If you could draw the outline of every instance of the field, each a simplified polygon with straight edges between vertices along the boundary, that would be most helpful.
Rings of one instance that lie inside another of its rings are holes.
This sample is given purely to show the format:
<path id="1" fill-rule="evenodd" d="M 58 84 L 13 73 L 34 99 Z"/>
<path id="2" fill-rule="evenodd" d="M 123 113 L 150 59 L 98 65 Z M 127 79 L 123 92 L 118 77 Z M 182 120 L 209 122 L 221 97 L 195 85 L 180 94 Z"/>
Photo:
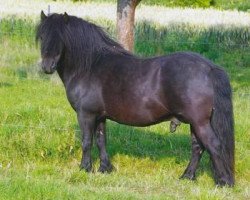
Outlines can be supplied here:
<path id="1" fill-rule="evenodd" d="M 221 188 L 215 187 L 211 174 L 209 157 L 205 153 L 198 170 L 196 182 L 178 179 L 184 170 L 190 158 L 190 141 L 188 125 L 182 124 L 173 135 L 169 131 L 169 122 L 145 128 L 133 128 L 108 121 L 108 151 L 116 170 L 110 174 L 101 174 L 96 172 L 98 168 L 98 152 L 95 146 L 93 152 L 95 173 L 88 174 L 79 170 L 81 151 L 80 143 L 81 137 L 75 114 L 67 102 L 63 86 L 56 74 L 52 76 L 44 75 L 39 68 L 39 45 L 35 44 L 34 33 L 40 10 L 26 15 L 21 11 L 15 10 L 14 1 L 8 1 L 9 5 L 3 5 L 14 9 L 0 10 L 4 17 L 0 22 L 0 190 L 0 199 L 130 199 L 250 199 L 250 93 L 250 45 L 249 14 L 236 12 L 227 12 L 208 10 L 183 10 L 183 12 L 198 13 L 206 17 L 200 17 L 198 22 L 191 19 L 184 24 L 176 22 L 172 24 L 165 22 L 157 23 L 157 16 L 149 21 L 143 12 L 148 13 L 149 7 L 141 7 L 141 17 L 136 26 L 136 40 L 135 53 L 141 56 L 150 56 L 170 53 L 174 51 L 187 50 L 199 52 L 219 65 L 223 66 L 230 76 L 233 89 L 233 95 L 235 123 L 236 151 L 236 186 L 232 188 Z M 114 17 L 93 17 L 89 15 L 90 20 L 105 27 L 114 38 Z M 222 13 L 228 20 L 221 19 L 222 24 L 218 25 L 206 21 L 207 12 Z M 42 1 L 35 1 L 36 6 L 46 8 Z M 32 1 L 21 1 L 26 9 L 33 10 L 26 5 Z M 237 22 L 238 26 L 231 25 L 240 18 L 246 20 Z M 158 11 L 160 16 L 161 7 L 153 7 Z M 19 16 L 9 16 L 16 11 Z M 56 9 L 64 9 L 61 3 Z M 74 8 L 65 5 L 69 10 Z M 235 19 L 229 20 L 233 14 Z"/>

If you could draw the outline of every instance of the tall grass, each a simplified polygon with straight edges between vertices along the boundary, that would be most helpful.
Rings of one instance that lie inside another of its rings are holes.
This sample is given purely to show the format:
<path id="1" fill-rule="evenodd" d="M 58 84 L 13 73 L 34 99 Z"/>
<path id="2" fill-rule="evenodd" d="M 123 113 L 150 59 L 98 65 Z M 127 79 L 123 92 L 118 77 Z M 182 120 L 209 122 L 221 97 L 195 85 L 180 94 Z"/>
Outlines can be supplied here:
<path id="1" fill-rule="evenodd" d="M 235 9 L 244 11 L 248 11 L 249 13 L 250 9 L 250 1 L 244 0 L 230 0 L 232 1 L 224 0 L 215 0 L 215 4 L 214 6 L 221 9 L 230 9 L 235 10 Z"/>
<path id="2" fill-rule="evenodd" d="M 179 24 L 172 24 L 168 26 L 163 26 L 159 24 L 146 21 L 140 21 L 136 23 L 135 36 L 135 43 L 136 41 L 135 49 L 136 53 L 142 56 L 150 56 L 166 54 L 177 51 L 194 51 L 200 53 L 225 67 L 250 67 L 250 29 L 244 26 L 238 27 L 224 25 L 220 26 L 210 26 L 206 27 L 189 23 Z M 36 22 L 28 18 L 25 20 L 13 17 L 11 18 L 2 19 L 0 25 L 0 37 L 3 37 L 7 35 L 11 38 L 11 42 L 17 42 L 26 45 L 34 46 L 34 38 Z M 114 22 L 109 20 L 89 20 L 100 25 L 114 38 L 116 34 Z"/>
<path id="3" fill-rule="evenodd" d="M 192 1 L 184 0 L 171 1 L 161 0 L 144 0 L 139 4 L 151 5 L 151 6 L 155 5 L 169 7 L 212 7 L 222 9 L 226 9 L 239 10 L 246 11 L 250 10 L 250 2 L 246 0 L 229 0 L 231 1 L 225 0 L 207 0 L 203 1 L 199 0 L 190 0 Z M 117 1 L 115 0 L 72 0 L 70 1 L 77 2 L 85 2 L 83 3 L 89 2 L 94 3 L 117 3 Z M 64 0 L 60 0 L 64 2 L 66 1 Z"/>

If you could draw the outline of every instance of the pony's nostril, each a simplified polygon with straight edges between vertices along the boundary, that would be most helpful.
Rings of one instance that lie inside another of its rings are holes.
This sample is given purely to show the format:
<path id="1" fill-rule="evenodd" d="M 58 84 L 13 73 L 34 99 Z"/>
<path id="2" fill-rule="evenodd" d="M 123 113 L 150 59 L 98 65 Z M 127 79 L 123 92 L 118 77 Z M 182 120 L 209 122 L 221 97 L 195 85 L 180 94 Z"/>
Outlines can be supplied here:
<path id="1" fill-rule="evenodd" d="M 54 60 L 52 63 L 52 69 L 55 69 L 56 67 L 56 62 Z"/>

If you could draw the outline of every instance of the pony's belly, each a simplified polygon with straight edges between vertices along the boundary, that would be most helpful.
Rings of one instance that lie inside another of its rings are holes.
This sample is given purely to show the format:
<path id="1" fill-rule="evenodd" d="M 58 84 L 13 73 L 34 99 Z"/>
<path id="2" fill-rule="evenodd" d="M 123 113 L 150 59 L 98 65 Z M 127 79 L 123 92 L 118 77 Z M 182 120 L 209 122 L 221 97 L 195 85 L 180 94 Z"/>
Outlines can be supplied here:
<path id="1" fill-rule="evenodd" d="M 168 121 L 171 117 L 172 116 L 162 116 L 164 117 L 155 118 L 157 119 L 141 118 L 135 118 L 131 119 L 119 118 L 108 117 L 109 119 L 118 123 L 132 126 L 136 126 L 141 127 L 153 125 L 164 121 Z"/>
<path id="2" fill-rule="evenodd" d="M 111 112 L 107 113 L 108 115 L 107 119 L 108 118 L 119 123 L 128 125 L 137 126 L 146 126 L 158 123 L 164 121 L 166 121 L 172 117 L 169 112 L 168 112 L 165 110 L 164 109 L 155 107 L 153 110 L 149 109 L 128 109 L 130 108 L 120 110 L 120 112 Z"/>

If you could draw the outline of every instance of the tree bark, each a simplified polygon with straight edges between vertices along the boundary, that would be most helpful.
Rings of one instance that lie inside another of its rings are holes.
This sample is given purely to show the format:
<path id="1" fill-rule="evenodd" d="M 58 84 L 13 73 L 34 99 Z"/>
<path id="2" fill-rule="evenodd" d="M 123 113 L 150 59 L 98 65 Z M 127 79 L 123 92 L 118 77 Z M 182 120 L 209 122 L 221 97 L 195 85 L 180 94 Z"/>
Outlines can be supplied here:
<path id="1" fill-rule="evenodd" d="M 118 0 L 117 3 L 117 32 L 118 40 L 123 46 L 123 47 L 129 51 L 133 51 L 134 45 L 134 27 L 135 11 L 136 7 L 139 3 L 142 0 Z"/>

